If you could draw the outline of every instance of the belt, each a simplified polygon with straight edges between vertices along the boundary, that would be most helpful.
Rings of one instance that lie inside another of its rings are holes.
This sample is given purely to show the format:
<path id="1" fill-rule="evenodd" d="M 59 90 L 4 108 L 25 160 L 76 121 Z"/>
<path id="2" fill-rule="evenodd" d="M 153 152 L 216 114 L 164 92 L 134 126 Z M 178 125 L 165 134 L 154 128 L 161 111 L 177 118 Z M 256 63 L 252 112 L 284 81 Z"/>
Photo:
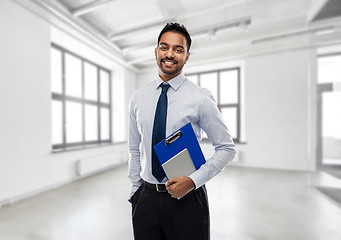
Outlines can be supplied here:
<path id="1" fill-rule="evenodd" d="M 144 182 L 144 186 L 145 186 L 150 189 L 158 192 L 167 192 L 167 190 L 165 184 L 152 184 L 145 181 Z"/>

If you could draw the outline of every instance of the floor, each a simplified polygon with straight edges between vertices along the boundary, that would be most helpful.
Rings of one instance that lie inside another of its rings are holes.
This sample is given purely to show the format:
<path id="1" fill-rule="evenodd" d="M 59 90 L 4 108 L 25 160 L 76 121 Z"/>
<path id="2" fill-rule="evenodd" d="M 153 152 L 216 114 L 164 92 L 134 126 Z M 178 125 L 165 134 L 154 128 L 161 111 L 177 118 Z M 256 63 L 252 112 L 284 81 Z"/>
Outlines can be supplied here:
<path id="1" fill-rule="evenodd" d="M 341 179 L 341 164 L 339 163 L 337 164 L 331 164 L 333 165 L 324 164 L 323 166 L 319 167 L 319 169 L 337 178 Z"/>
<path id="2" fill-rule="evenodd" d="M 209 197 L 211 220 L 211 240 L 289 240 L 341 240 L 341 205 L 325 195 L 313 186 L 341 188 L 340 180 L 324 173 L 313 173 L 246 168 L 231 166 L 207 184 Z M 13 205 L 0 209 L 0 240 L 109 240 L 117 239 L 128 240 L 133 239 L 130 215 L 130 205 L 127 201 L 129 185 L 127 178 L 127 164 L 117 168 L 71 183 L 61 187 L 18 202 Z"/>

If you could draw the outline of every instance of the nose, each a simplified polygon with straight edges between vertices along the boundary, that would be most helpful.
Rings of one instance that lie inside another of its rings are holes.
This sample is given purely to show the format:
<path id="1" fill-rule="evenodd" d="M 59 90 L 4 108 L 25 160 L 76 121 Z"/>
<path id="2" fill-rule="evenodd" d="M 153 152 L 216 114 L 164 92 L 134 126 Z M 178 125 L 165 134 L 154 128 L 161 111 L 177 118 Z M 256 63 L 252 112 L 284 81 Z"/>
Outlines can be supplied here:
<path id="1" fill-rule="evenodd" d="M 174 58 L 174 52 L 172 48 L 169 48 L 166 53 L 166 57 L 170 58 Z"/>

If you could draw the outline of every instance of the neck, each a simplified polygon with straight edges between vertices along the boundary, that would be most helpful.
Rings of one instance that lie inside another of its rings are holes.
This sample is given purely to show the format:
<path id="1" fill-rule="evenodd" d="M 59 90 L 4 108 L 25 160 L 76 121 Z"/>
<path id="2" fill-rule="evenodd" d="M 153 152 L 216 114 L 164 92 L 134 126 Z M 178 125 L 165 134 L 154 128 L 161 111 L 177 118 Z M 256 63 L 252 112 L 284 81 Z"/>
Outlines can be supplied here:
<path id="1" fill-rule="evenodd" d="M 166 74 L 159 70 L 159 75 L 161 79 L 165 82 L 167 82 L 172 79 L 176 77 L 182 73 L 182 71 L 178 73 L 173 75 L 169 74 Z"/>

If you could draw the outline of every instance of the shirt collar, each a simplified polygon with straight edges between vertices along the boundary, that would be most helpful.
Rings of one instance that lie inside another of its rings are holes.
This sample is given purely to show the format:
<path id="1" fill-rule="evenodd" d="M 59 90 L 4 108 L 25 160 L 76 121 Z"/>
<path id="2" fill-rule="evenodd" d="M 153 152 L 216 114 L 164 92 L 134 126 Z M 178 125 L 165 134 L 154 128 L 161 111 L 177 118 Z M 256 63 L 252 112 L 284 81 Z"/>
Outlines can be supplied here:
<path id="1" fill-rule="evenodd" d="M 176 91 L 182 84 L 185 80 L 185 75 L 182 73 L 168 81 L 167 83 L 169 83 L 172 88 Z M 161 84 L 161 83 L 165 83 L 164 82 L 160 77 L 159 75 L 158 78 L 156 80 L 156 86 L 154 87 L 158 88 Z"/>

